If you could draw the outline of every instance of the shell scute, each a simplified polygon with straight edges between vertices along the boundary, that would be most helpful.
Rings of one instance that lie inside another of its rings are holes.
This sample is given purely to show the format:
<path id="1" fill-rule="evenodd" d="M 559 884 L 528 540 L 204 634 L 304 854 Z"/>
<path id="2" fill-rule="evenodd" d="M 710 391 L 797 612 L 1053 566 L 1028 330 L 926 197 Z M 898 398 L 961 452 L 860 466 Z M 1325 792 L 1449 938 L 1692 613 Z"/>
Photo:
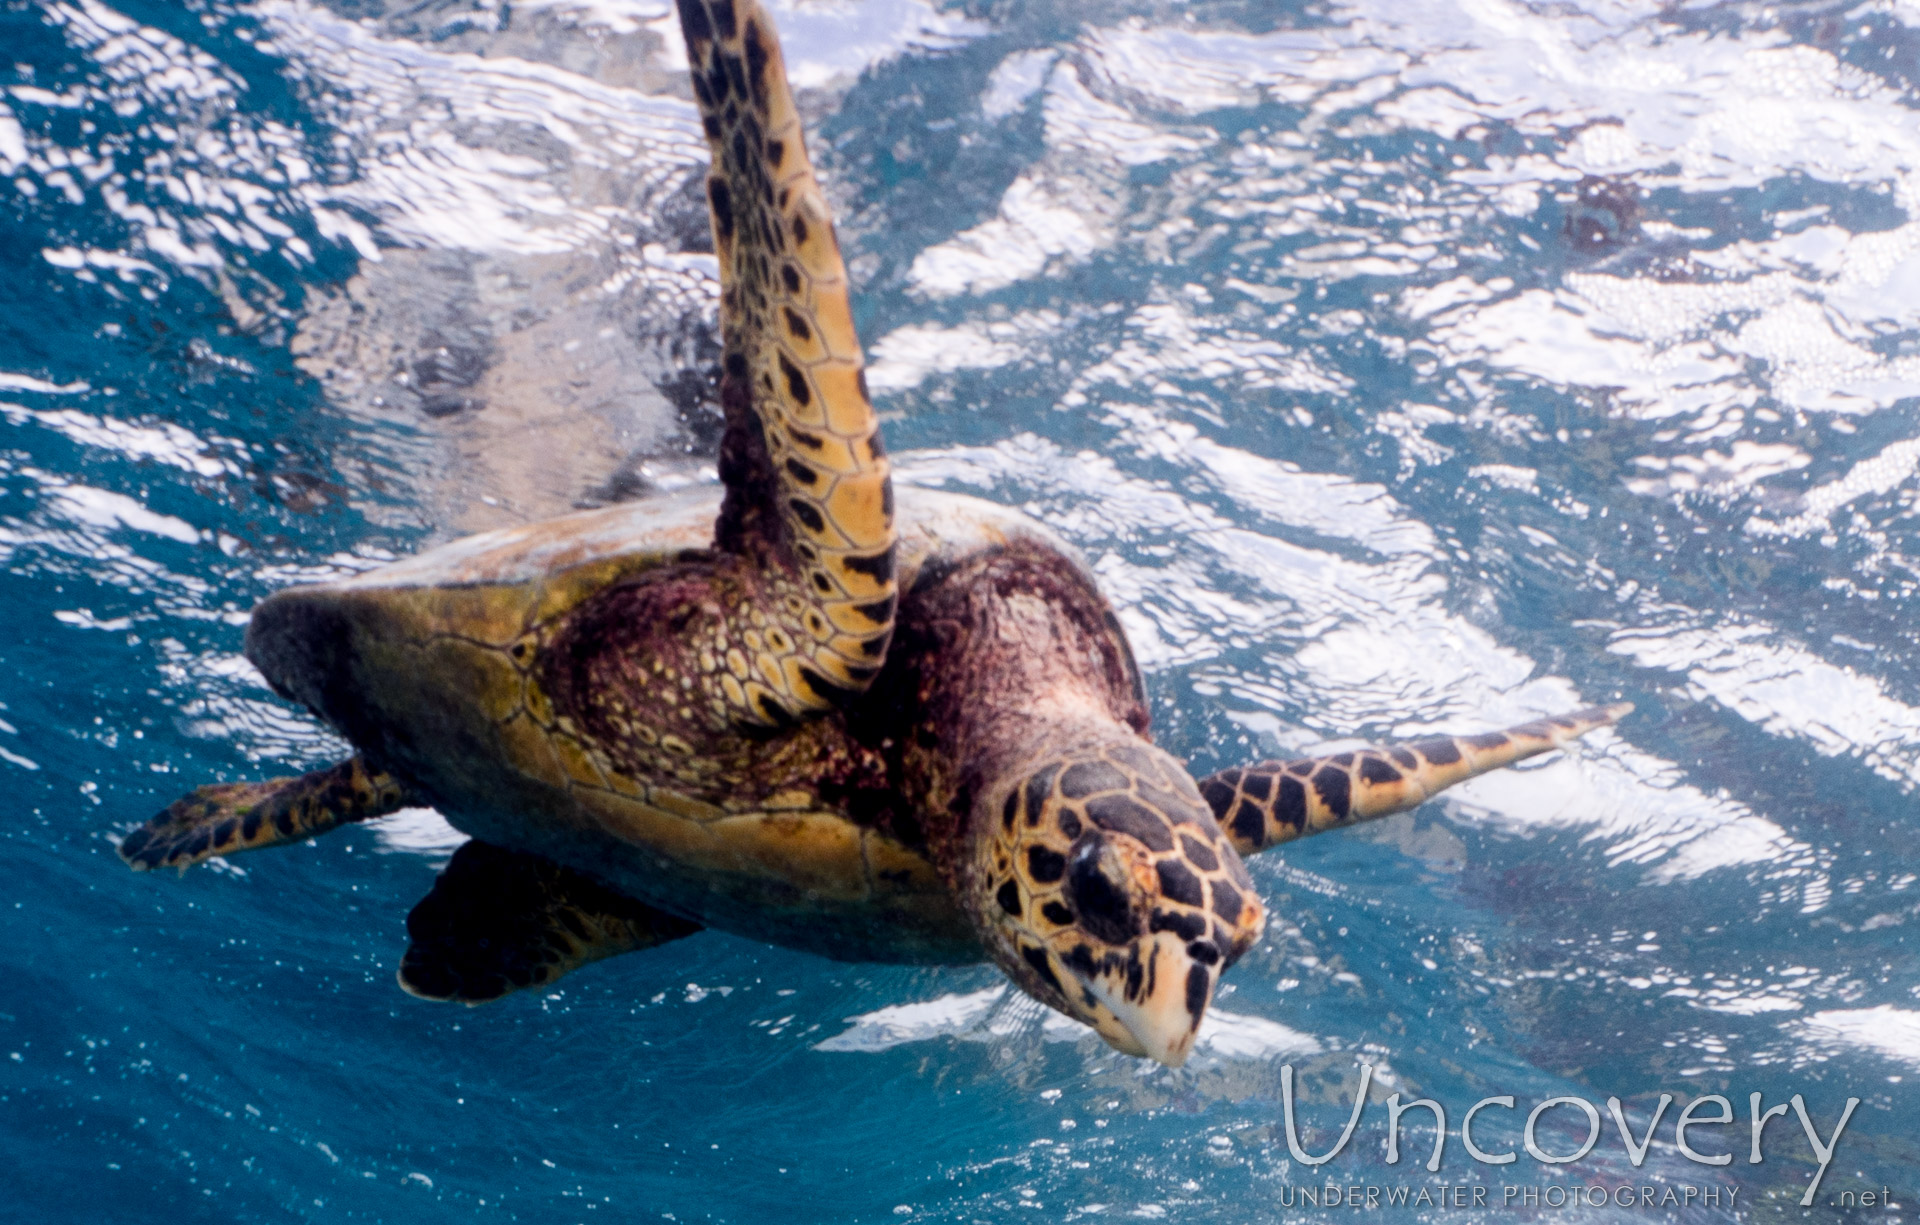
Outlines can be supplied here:
<path id="1" fill-rule="evenodd" d="M 478 645 L 463 638 L 439 637 L 427 641 L 416 650 L 408 683 L 466 692 L 484 718 L 496 722 L 505 720 L 521 709 L 524 685 L 522 677 L 505 650 Z"/>
<path id="2" fill-rule="evenodd" d="M 788 884 L 813 903 L 865 901 L 868 896 L 861 828 L 837 813 L 814 811 L 744 814 L 717 821 L 710 828 L 735 870 Z"/>
<path id="3" fill-rule="evenodd" d="M 553 740 L 548 730 L 538 725 L 524 712 L 496 724 L 495 745 L 498 757 L 516 771 L 535 781 L 563 791 L 570 779 L 555 750 Z"/>

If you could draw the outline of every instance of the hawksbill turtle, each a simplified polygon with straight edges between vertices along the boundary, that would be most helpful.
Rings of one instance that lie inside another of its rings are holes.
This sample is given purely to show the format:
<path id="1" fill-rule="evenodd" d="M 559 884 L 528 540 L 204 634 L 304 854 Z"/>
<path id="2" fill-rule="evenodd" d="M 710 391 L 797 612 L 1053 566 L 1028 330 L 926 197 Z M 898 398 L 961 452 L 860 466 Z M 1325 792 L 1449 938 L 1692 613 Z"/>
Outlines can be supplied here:
<path id="1" fill-rule="evenodd" d="M 349 579 L 277 592 L 251 614 L 245 653 L 278 692 L 336 727 L 359 751 L 347 762 L 296 778 L 200 787 L 125 837 L 119 853 L 138 870 L 297 841 L 411 805 L 430 805 L 470 836 L 410 915 L 399 983 L 415 996 L 477 1003 L 554 980 L 589 961 L 667 943 L 710 927 L 842 960 L 996 964 L 1027 994 L 1092 1028 L 1118 1050 L 1177 1066 L 1187 1057 L 1220 975 L 1261 937 L 1266 914 L 1242 858 L 1300 836 L 1408 809 L 1456 781 L 1557 747 L 1631 709 L 1608 705 L 1493 732 L 1230 769 L 1198 781 L 1152 740 L 1141 678 L 1121 627 L 1083 560 L 1049 529 L 1007 506 L 893 483 L 866 386 L 835 229 L 808 158 L 774 28 L 757 0 L 680 0 L 680 18 L 712 163 L 706 186 L 721 281 L 721 484 L 469 537 Z"/>

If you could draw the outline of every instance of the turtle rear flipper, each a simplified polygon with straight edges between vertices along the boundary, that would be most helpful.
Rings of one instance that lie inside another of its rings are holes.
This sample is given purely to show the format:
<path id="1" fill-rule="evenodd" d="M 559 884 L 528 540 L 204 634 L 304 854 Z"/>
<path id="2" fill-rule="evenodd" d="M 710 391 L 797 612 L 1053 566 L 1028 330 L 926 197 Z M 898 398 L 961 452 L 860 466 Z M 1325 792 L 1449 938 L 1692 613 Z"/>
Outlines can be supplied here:
<path id="1" fill-rule="evenodd" d="M 204 786 L 183 797 L 128 835 L 120 844 L 119 854 L 136 872 L 173 865 L 182 870 L 211 857 L 307 839 L 342 825 L 386 815 L 405 805 L 402 790 L 395 780 L 356 757 L 333 767 L 294 778 Z"/>
<path id="2" fill-rule="evenodd" d="M 1292 839 L 1411 809 L 1445 788 L 1466 779 L 1560 747 L 1596 728 L 1611 725 L 1633 710 L 1631 703 L 1618 703 L 1536 720 L 1501 731 L 1463 736 L 1441 736 L 1383 748 L 1370 748 L 1286 762 L 1268 761 L 1220 772 L 1200 781 L 1200 790 L 1239 853 L 1247 855 Z"/>
<path id="3" fill-rule="evenodd" d="M 411 911 L 406 924 L 412 941 L 398 974 L 401 987 L 419 998 L 481 1004 L 520 989 L 545 985 L 592 961 L 668 942 L 700 931 L 700 925 L 637 902 L 580 873 L 532 855 L 513 852 L 475 840 L 461 846 L 428 895 Z"/>

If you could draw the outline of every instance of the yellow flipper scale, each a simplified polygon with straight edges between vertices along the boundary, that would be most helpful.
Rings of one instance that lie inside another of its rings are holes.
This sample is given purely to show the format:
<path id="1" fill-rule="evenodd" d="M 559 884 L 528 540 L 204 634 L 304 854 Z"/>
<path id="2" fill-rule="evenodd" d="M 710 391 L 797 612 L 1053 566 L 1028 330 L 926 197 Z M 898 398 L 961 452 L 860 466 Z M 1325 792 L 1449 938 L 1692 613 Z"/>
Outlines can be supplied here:
<path id="1" fill-rule="evenodd" d="M 885 655 L 895 608 L 893 495 L 849 305 L 847 279 L 828 208 L 808 159 L 777 39 L 766 12 L 752 0 L 680 0 L 680 13 L 693 82 L 713 158 L 707 193 L 721 277 L 722 401 L 728 423 L 719 466 L 729 493 L 715 534 L 720 550 L 746 556 L 761 580 L 749 600 L 777 624 L 745 653 L 749 664 L 726 693 L 749 722 L 769 723 L 769 703 L 789 717 L 824 710 L 838 694 L 864 691 Z"/>
<path id="2" fill-rule="evenodd" d="M 1293 839 L 1410 809 L 1457 782 L 1557 748 L 1596 728 L 1613 724 L 1634 709 L 1630 702 L 1585 708 L 1565 715 L 1532 721 L 1502 731 L 1463 736 L 1440 736 L 1383 748 L 1371 748 L 1285 762 L 1268 761 L 1222 771 L 1199 782 L 1200 789 L 1235 848 L 1244 856 Z"/>

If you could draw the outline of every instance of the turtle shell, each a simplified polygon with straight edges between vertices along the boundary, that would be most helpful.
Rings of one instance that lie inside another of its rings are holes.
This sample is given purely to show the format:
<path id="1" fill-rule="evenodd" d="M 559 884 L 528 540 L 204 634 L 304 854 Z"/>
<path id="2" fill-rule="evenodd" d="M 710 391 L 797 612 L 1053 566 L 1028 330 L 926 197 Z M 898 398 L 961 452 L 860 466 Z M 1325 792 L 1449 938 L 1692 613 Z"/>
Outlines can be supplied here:
<path id="1" fill-rule="evenodd" d="M 743 737 L 726 760 L 689 760 L 668 779 L 624 776 L 569 719 L 557 715 L 542 679 L 542 655 L 582 605 L 609 588 L 708 549 L 723 490 L 710 486 L 469 537 L 348 579 L 279 592 L 256 608 L 247 635 L 246 653 L 278 692 L 311 708 L 464 832 L 493 844 L 538 855 L 592 874 L 632 897 L 713 927 L 850 961 L 966 962 L 983 956 L 972 928 L 911 830 L 876 821 L 826 778 L 857 766 L 858 750 L 836 719 L 810 719 L 775 736 Z M 979 551 L 1034 543 L 1063 556 L 1094 584 L 1069 546 L 1019 511 L 960 495 L 902 486 L 897 505 L 900 591 Z"/>

